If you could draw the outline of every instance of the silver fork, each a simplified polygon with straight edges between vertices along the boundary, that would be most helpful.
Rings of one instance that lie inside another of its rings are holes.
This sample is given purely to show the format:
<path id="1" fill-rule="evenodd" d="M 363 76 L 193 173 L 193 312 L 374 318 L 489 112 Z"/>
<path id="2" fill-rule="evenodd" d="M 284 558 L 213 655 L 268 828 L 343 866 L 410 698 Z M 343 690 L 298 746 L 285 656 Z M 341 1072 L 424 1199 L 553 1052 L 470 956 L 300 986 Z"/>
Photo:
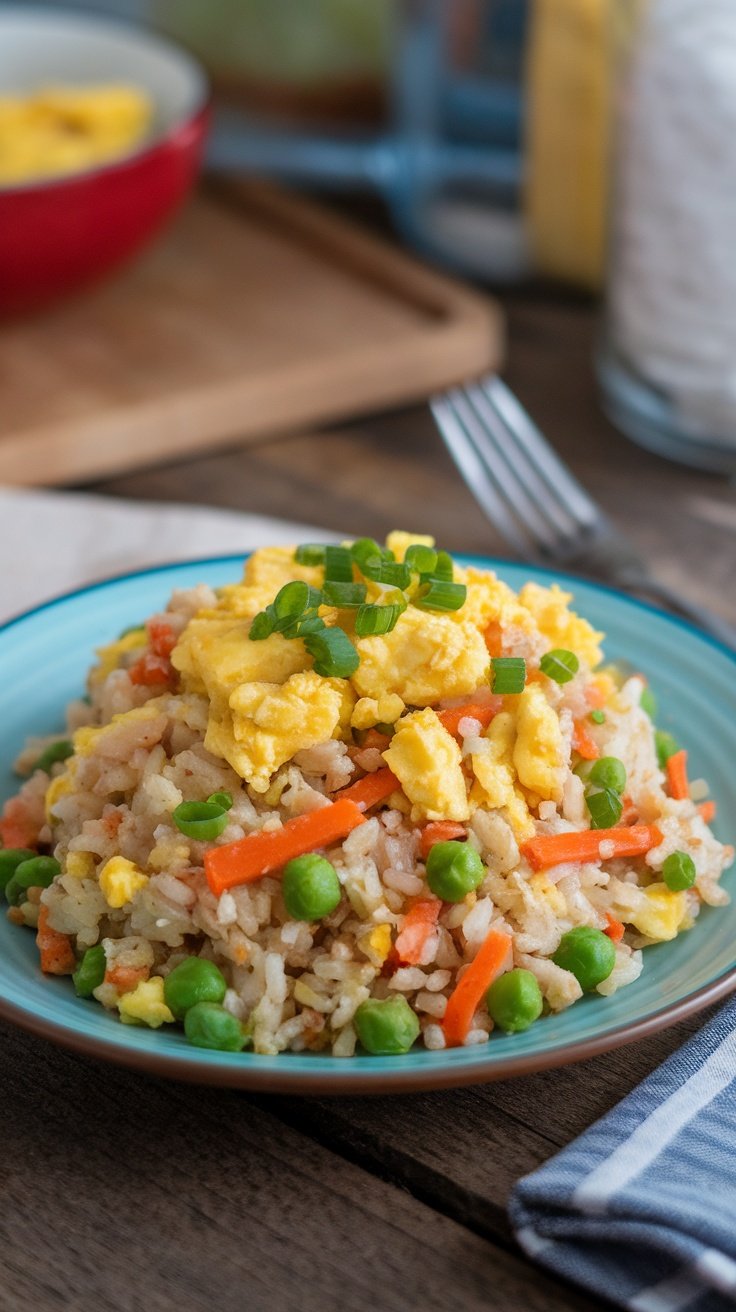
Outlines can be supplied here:
<path id="1" fill-rule="evenodd" d="M 644 561 L 565 466 L 516 398 L 500 379 L 494 376 L 431 399 L 432 412 L 449 452 L 484 513 L 510 545 L 524 560 L 555 566 L 611 582 L 622 588 L 664 603 L 736 651 L 736 629 L 704 607 L 681 596 L 677 591 L 654 577 Z"/>

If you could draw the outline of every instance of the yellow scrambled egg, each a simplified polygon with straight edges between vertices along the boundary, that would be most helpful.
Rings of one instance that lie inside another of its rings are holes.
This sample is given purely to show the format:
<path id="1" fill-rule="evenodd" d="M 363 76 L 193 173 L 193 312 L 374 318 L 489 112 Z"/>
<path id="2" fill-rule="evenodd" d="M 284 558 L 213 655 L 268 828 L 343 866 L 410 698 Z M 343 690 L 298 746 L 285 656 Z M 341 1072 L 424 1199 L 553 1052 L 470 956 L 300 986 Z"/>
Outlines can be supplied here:
<path id="1" fill-rule="evenodd" d="M 119 666 L 121 658 L 129 652 L 146 646 L 147 638 L 145 629 L 140 627 L 125 634 L 117 640 L 98 649 L 98 662 L 92 671 L 90 677 L 93 684 L 103 682 L 111 672 Z"/>
<path id="2" fill-rule="evenodd" d="M 138 891 L 148 884 L 148 878 L 135 863 L 120 856 L 114 856 L 107 861 L 101 869 L 99 875 L 99 884 L 108 904 L 111 908 L 118 909 L 130 902 Z"/>
<path id="3" fill-rule="evenodd" d="M 539 631 L 550 640 L 550 648 L 563 648 L 572 651 L 591 668 L 600 663 L 602 656 L 600 645 L 603 634 L 594 630 L 587 620 L 570 611 L 569 604 L 572 599 L 572 594 L 564 592 L 554 583 L 549 589 L 530 581 L 519 592 L 519 602 L 531 615 Z"/>
<path id="4" fill-rule="evenodd" d="M 517 785 L 513 762 L 513 753 L 516 736 L 516 717 L 512 711 L 504 710 L 492 720 L 484 737 L 487 746 L 485 751 L 471 754 L 471 758 L 474 780 L 471 790 L 470 799 L 473 810 L 477 807 L 504 810 L 518 840 L 528 837 L 535 831 L 525 799 Z"/>
<path id="5" fill-rule="evenodd" d="M 517 734 L 513 752 L 513 761 L 519 781 L 527 789 L 542 799 L 560 801 L 562 796 L 563 773 L 566 753 L 558 716 L 547 700 L 540 684 L 528 684 L 517 700 L 516 725 Z"/>
<path id="6" fill-rule="evenodd" d="M 412 805 L 411 818 L 415 821 L 448 819 L 462 822 L 470 816 L 465 781 L 461 766 L 461 753 L 457 743 L 443 726 L 435 712 L 430 707 L 408 715 L 400 721 L 390 746 L 383 754 L 384 759 L 400 781 L 404 792 Z"/>
<path id="7" fill-rule="evenodd" d="M 27 96 L 6 95 L 0 97 L 0 184 L 12 185 L 52 176 L 79 172 L 111 161 L 128 153 L 139 144 L 149 129 L 153 114 L 153 106 L 147 94 L 135 87 L 124 85 L 100 85 L 80 87 L 49 87 Z"/>
<path id="8" fill-rule="evenodd" d="M 173 1023 L 175 1019 L 165 1001 L 164 988 L 164 980 L 158 975 L 139 982 L 135 989 L 121 996 L 117 1004 L 121 1020 L 128 1024 L 144 1024 L 152 1028 L 158 1028 L 165 1023 Z"/>
<path id="9" fill-rule="evenodd" d="M 435 704 L 441 699 L 470 694 L 487 681 L 490 661 L 483 637 L 472 624 L 454 621 L 442 614 L 409 607 L 400 618 L 395 628 L 388 634 L 357 639 L 356 644 L 360 657 L 360 664 L 352 677 L 353 685 L 361 696 L 377 698 L 387 692 L 396 694 L 407 704 L 417 706 Z"/>
<path id="10" fill-rule="evenodd" d="M 672 892 L 662 881 L 645 888 L 642 904 L 636 911 L 623 917 L 644 935 L 656 941 L 667 941 L 675 938 L 687 917 L 688 912 L 686 892 Z"/>

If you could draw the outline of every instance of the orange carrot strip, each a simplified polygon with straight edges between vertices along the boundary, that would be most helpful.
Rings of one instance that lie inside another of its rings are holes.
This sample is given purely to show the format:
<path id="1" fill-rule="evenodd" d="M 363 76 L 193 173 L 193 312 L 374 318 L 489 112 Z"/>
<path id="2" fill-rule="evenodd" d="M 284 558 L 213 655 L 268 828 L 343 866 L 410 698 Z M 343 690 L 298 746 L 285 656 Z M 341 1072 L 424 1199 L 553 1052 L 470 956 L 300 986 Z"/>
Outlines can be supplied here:
<path id="1" fill-rule="evenodd" d="M 633 826 L 568 832 L 551 835 L 539 835 L 521 844 L 521 850 L 535 870 L 542 870 L 562 863 L 573 862 L 592 862 L 600 859 L 600 843 L 605 842 L 613 845 L 612 857 L 640 856 L 662 842 L 662 836 L 656 826 L 634 825 Z"/>
<path id="2" fill-rule="evenodd" d="M 420 960 L 423 948 L 437 923 L 442 903 L 439 898 L 418 900 L 406 914 L 402 928 L 396 939 L 394 946 L 397 957 L 402 964 L 417 964 Z"/>
<path id="3" fill-rule="evenodd" d="M 666 764 L 666 768 L 670 794 L 673 799 L 682 800 L 690 797 L 687 773 L 687 750 L 681 749 L 669 757 Z"/>
<path id="4" fill-rule="evenodd" d="M 483 635 L 486 646 L 490 656 L 495 657 L 501 656 L 503 651 L 502 642 L 503 633 L 500 623 L 496 620 L 490 622 L 484 631 Z"/>
<path id="5" fill-rule="evenodd" d="M 210 889 L 218 896 L 228 888 L 254 881 L 284 866 L 290 859 L 329 845 L 347 836 L 354 828 L 365 822 L 366 817 L 353 800 L 343 798 L 316 810 L 291 819 L 280 829 L 253 833 L 233 843 L 209 849 L 205 854 L 204 865 Z"/>
<path id="6" fill-rule="evenodd" d="M 128 670 L 130 681 L 135 685 L 151 686 L 166 685 L 172 680 L 173 668 L 170 659 L 147 650 Z"/>
<path id="7" fill-rule="evenodd" d="M 502 698 L 498 697 L 489 702 L 479 703 L 468 703 L 458 706 L 445 709 L 438 712 L 438 717 L 443 725 L 452 736 L 457 736 L 459 723 L 462 719 L 469 718 L 479 721 L 483 729 L 487 726 L 502 707 Z"/>
<path id="8" fill-rule="evenodd" d="M 58 975 L 71 974 L 76 968 L 76 959 L 70 936 L 55 930 L 48 923 L 48 908 L 42 903 L 39 908 L 39 915 L 36 942 L 40 955 L 40 966 L 43 973 Z"/>
<path id="9" fill-rule="evenodd" d="M 35 848 L 37 844 L 38 834 L 36 825 L 30 817 L 27 805 L 19 796 L 8 800 L 4 808 L 2 819 L 0 819 L 0 839 L 4 847 L 25 848 Z"/>
<path id="10" fill-rule="evenodd" d="M 625 924 L 614 917 L 606 911 L 607 927 L 603 932 L 615 943 L 620 942 L 624 936 L 625 928 Z"/>
<path id="11" fill-rule="evenodd" d="M 706 824 L 710 824 L 715 819 L 717 807 L 714 800 L 710 799 L 698 805 L 698 812 Z"/>
<path id="12" fill-rule="evenodd" d="M 177 643 L 178 638 L 169 624 L 163 621 L 148 622 L 147 628 L 151 650 L 156 655 L 162 657 L 169 657 Z"/>
<path id="13" fill-rule="evenodd" d="M 584 720 L 575 720 L 573 728 L 572 746 L 584 760 L 597 760 L 600 756 L 600 749 L 590 734 Z"/>
<path id="14" fill-rule="evenodd" d="M 346 800 L 352 802 L 363 811 L 368 809 L 387 798 L 391 793 L 401 789 L 401 783 L 388 766 L 368 774 L 353 784 L 339 791 L 335 796 L 336 801 Z"/>
<path id="15" fill-rule="evenodd" d="M 442 1025 L 447 1046 L 459 1046 L 466 1037 L 474 1014 L 484 994 L 496 977 L 512 965 L 512 940 L 509 934 L 491 929 L 474 959 L 466 969 L 449 998 Z"/>
<path id="16" fill-rule="evenodd" d="M 114 966 L 105 973 L 104 982 L 111 984 L 121 993 L 132 991 L 142 981 L 148 979 L 150 971 L 148 966 L 124 966 Z"/>
<path id="17" fill-rule="evenodd" d="M 463 839 L 467 838 L 467 831 L 464 825 L 450 821 L 439 821 L 427 823 L 421 831 L 420 844 L 420 854 L 422 859 L 426 859 L 432 847 L 439 842 Z"/>

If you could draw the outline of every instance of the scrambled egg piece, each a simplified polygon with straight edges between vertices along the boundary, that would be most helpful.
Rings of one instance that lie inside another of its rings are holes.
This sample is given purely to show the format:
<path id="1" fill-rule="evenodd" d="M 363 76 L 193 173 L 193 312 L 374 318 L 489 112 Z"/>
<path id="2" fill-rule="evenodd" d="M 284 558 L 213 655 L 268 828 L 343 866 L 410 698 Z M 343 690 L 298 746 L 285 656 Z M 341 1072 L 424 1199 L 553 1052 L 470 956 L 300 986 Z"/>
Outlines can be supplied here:
<path id="1" fill-rule="evenodd" d="M 154 107 L 148 95 L 137 87 L 111 84 L 79 87 L 49 87 L 27 96 L 0 96 L 0 184 L 14 184 L 86 170 L 125 155 L 136 147 L 150 127 Z"/>
<path id="2" fill-rule="evenodd" d="M 353 697 L 347 680 L 322 678 L 312 671 L 296 672 L 282 685 L 266 682 L 247 682 L 237 686 L 227 702 L 223 696 L 213 699 L 205 742 L 207 749 L 226 760 L 259 793 L 267 792 L 272 773 L 301 750 L 315 746 L 335 736 L 352 711 Z"/>
<path id="3" fill-rule="evenodd" d="M 356 644 L 360 657 L 360 664 L 352 677 L 352 682 L 360 696 L 378 698 L 385 693 L 396 693 L 405 703 L 417 706 L 433 704 L 444 698 L 470 694 L 487 680 L 490 660 L 483 638 L 473 624 L 457 622 L 444 615 L 409 607 L 401 616 L 395 628 L 388 634 L 357 639 Z"/>
<path id="4" fill-rule="evenodd" d="M 536 895 L 543 897 L 556 915 L 563 916 L 568 912 L 565 899 L 561 891 L 547 876 L 543 871 L 532 876 L 528 884 Z"/>
<path id="5" fill-rule="evenodd" d="M 562 797 L 563 771 L 566 755 L 564 740 L 557 714 L 547 701 L 542 688 L 537 684 L 528 684 L 518 698 L 517 713 L 517 735 L 513 753 L 513 761 L 520 783 L 541 798 L 559 802 Z"/>
<path id="6" fill-rule="evenodd" d="M 172 663 L 182 676 L 186 691 L 213 696 L 228 694 L 242 684 L 253 682 L 283 683 L 293 674 L 308 668 L 312 661 L 300 639 L 285 639 L 281 634 L 275 633 L 262 640 L 249 641 L 249 621 L 239 618 L 195 618 L 186 627 L 172 653 Z"/>
<path id="7" fill-rule="evenodd" d="M 382 966 L 389 954 L 392 944 L 392 932 L 390 923 L 382 922 L 360 936 L 357 941 L 357 945 L 375 966 Z"/>
<path id="8" fill-rule="evenodd" d="M 131 723 L 142 724 L 159 718 L 161 714 L 161 699 L 153 698 L 144 705 L 125 712 L 118 713 L 106 724 L 98 727 L 90 726 L 84 726 L 76 730 L 72 739 L 76 756 L 87 756 L 92 754 L 101 739 L 112 730 L 122 723 Z"/>
<path id="9" fill-rule="evenodd" d="M 492 622 L 497 622 L 502 628 L 514 626 L 533 633 L 535 627 L 533 619 L 528 610 L 522 606 L 513 590 L 493 573 L 479 570 L 473 567 L 462 568 L 455 565 L 455 580 L 466 584 L 467 594 L 465 603 L 459 610 L 450 614 L 456 622 L 471 623 L 480 630 L 485 631 Z"/>
<path id="10" fill-rule="evenodd" d="M 377 698 L 360 698 L 356 703 L 351 716 L 351 726 L 359 730 L 371 728 L 377 724 L 394 724 L 405 710 L 404 702 L 395 694 L 385 694 Z"/>
<path id="11" fill-rule="evenodd" d="M 164 1000 L 164 981 L 159 975 L 150 978 L 139 982 L 135 989 L 121 996 L 117 1004 L 121 1020 L 128 1024 L 144 1024 L 152 1028 L 158 1028 L 165 1023 L 173 1023 L 175 1018 Z"/>
<path id="12" fill-rule="evenodd" d="M 390 746 L 383 754 L 384 759 L 400 781 L 407 797 L 412 804 L 411 817 L 413 821 L 446 819 L 461 821 L 469 818 L 469 808 L 464 775 L 461 766 L 461 753 L 457 742 L 446 730 L 433 710 L 426 708 L 408 715 L 400 721 Z"/>
<path id="13" fill-rule="evenodd" d="M 98 663 L 93 669 L 90 676 L 92 683 L 102 683 L 114 669 L 118 668 L 122 657 L 129 652 L 146 646 L 147 639 L 145 628 L 141 627 L 126 634 L 114 642 L 97 649 Z"/>
<path id="14" fill-rule="evenodd" d="M 53 824 L 55 819 L 54 812 L 54 806 L 60 798 L 73 792 L 75 787 L 75 771 L 72 759 L 63 773 L 52 779 L 47 788 L 44 802 L 46 823 Z"/>
<path id="15" fill-rule="evenodd" d="M 573 594 L 564 592 L 554 583 L 549 589 L 530 581 L 521 589 L 518 599 L 521 605 L 529 611 L 541 633 L 549 639 L 552 648 L 562 648 L 572 651 L 592 669 L 603 659 L 600 643 L 604 635 L 593 629 L 589 622 L 568 608 Z"/>
<path id="16" fill-rule="evenodd" d="M 121 908 L 132 900 L 136 893 L 148 884 L 148 878 L 135 863 L 120 856 L 114 856 L 105 863 L 99 874 L 99 885 L 110 907 L 116 909 Z"/>
<path id="17" fill-rule="evenodd" d="M 640 907 L 625 917 L 631 923 L 644 935 L 654 940 L 665 941 L 674 939 L 688 916 L 686 892 L 672 892 L 664 883 L 660 882 L 651 885 L 643 891 L 645 900 Z"/>
<path id="18" fill-rule="evenodd" d="M 435 540 L 432 536 L 413 534 L 400 530 L 394 530 L 386 537 L 386 547 L 392 552 L 398 562 L 403 562 L 408 548 L 413 545 L 419 545 L 431 548 L 435 547 Z"/>
<path id="19" fill-rule="evenodd" d="M 513 766 L 513 752 L 516 734 L 515 715 L 510 711 L 502 711 L 493 718 L 484 737 L 489 746 L 485 752 L 472 754 L 471 760 L 475 781 L 471 790 L 470 801 L 473 808 L 505 809 L 516 838 L 521 839 L 531 836 L 535 830 L 525 800 L 516 787 L 516 778 Z"/>
<path id="20" fill-rule="evenodd" d="M 93 877 L 95 868 L 95 860 L 92 853 L 80 851 L 69 851 L 64 862 L 64 874 L 80 879 Z"/>

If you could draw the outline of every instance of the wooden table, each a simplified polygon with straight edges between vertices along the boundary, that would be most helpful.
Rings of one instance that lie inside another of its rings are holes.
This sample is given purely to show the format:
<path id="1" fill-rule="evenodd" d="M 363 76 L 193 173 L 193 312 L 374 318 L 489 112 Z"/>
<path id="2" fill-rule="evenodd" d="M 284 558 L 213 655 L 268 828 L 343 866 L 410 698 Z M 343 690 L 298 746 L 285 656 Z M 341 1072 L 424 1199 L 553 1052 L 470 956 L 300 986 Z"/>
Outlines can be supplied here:
<path id="1" fill-rule="evenodd" d="M 266 1098 L 166 1083 L 73 1056 L 4 1027 L 0 1309 L 163 1312 L 204 1308 L 219 1312 L 352 1312 L 408 1310 L 525 1312 L 601 1308 L 601 1304 L 533 1267 L 514 1246 L 504 1209 L 511 1186 L 606 1111 L 697 1027 L 696 1019 L 649 1040 L 572 1068 L 466 1090 L 371 1100 Z M 447 548 L 495 552 L 502 547 L 455 474 L 424 410 L 360 423 L 339 432 L 290 438 L 112 480 L 96 487 L 109 494 L 197 501 L 280 515 L 378 536 L 397 524 L 435 533 Z M 588 306 L 530 294 L 510 299 L 511 357 L 507 378 L 594 494 L 639 544 L 661 574 L 736 619 L 731 583 L 736 506 L 726 482 L 666 464 L 619 438 L 598 412 L 590 362 L 594 325 Z"/>

